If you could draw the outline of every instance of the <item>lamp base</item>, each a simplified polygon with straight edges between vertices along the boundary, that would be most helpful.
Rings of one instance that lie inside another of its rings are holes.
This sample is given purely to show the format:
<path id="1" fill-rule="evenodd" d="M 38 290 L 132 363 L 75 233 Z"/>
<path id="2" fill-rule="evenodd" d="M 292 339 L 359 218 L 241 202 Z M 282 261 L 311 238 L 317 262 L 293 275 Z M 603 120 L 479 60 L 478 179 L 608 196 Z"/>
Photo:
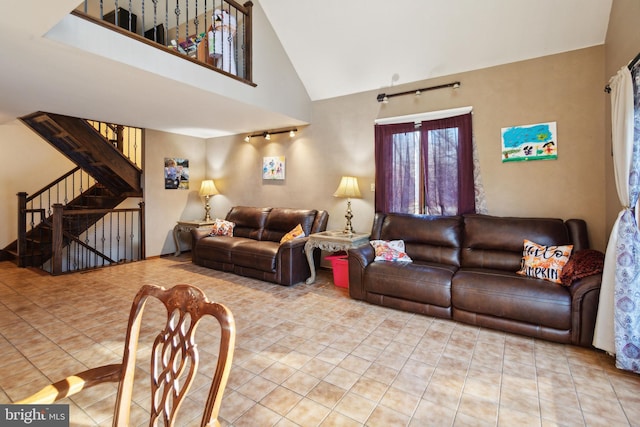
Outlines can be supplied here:
<path id="1" fill-rule="evenodd" d="M 203 220 L 206 221 L 211 221 L 210 211 L 211 209 L 209 204 L 209 200 L 210 196 L 208 195 L 206 196 L 205 197 L 205 216 Z"/>
<path id="2" fill-rule="evenodd" d="M 348 199 L 347 204 L 347 211 L 345 217 L 347 221 L 346 220 L 346 225 L 344 230 L 343 231 L 344 234 L 350 234 L 348 235 L 354 234 L 354 231 L 352 225 L 351 220 L 353 216 L 351 208 L 351 204 L 350 199 Z"/>

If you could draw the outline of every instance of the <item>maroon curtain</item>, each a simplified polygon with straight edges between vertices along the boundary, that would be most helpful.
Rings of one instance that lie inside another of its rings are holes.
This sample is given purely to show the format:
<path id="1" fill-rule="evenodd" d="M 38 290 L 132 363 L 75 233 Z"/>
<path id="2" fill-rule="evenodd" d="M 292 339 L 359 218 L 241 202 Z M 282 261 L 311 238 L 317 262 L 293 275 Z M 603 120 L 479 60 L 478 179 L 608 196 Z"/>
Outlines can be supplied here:
<path id="1" fill-rule="evenodd" d="M 375 125 L 375 164 L 376 168 L 375 185 L 375 211 L 384 213 L 395 212 L 400 212 L 401 205 L 411 203 L 405 199 L 412 193 L 405 191 L 399 191 L 399 189 L 403 189 L 411 188 L 411 182 L 407 182 L 419 178 L 413 174 L 406 173 L 406 168 L 398 168 L 394 159 L 395 155 L 403 156 L 404 150 L 394 150 L 394 145 L 398 148 L 402 144 L 394 144 L 394 139 L 394 135 L 410 133 L 415 132 L 415 124 L 411 122 L 409 123 L 383 125 Z"/>
<path id="2" fill-rule="evenodd" d="M 439 215 L 454 215 L 475 212 L 475 192 L 474 188 L 471 113 L 464 115 L 422 122 L 421 130 L 422 158 L 424 170 L 425 204 L 425 213 Z"/>

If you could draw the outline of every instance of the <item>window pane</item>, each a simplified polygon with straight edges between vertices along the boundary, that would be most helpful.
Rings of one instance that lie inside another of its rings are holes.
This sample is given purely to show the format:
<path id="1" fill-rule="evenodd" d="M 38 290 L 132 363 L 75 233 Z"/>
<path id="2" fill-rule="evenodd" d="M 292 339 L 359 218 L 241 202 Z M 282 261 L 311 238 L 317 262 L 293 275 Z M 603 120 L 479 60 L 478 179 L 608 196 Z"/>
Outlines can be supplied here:
<path id="1" fill-rule="evenodd" d="M 399 133 L 393 135 L 393 160 L 392 177 L 393 187 L 395 191 L 390 195 L 391 203 L 391 211 L 405 213 L 420 213 L 420 132 L 409 132 L 407 133 Z"/>
<path id="2" fill-rule="evenodd" d="M 427 134 L 428 140 L 427 148 L 428 152 L 427 161 L 428 186 L 425 199 L 426 203 L 425 212 L 434 215 L 455 215 L 458 210 L 457 202 L 458 180 L 458 127 L 430 130 Z"/>

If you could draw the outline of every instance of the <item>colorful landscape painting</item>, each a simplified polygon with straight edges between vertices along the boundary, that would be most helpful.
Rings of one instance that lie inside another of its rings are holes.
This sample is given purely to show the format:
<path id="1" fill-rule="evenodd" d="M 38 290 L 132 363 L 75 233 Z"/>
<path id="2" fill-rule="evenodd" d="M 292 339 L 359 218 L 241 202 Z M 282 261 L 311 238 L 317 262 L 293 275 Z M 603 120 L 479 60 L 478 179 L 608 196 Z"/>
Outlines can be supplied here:
<path id="1" fill-rule="evenodd" d="M 521 126 L 517 126 L 506 128 L 502 128 L 502 162 L 526 161 L 531 160 L 550 160 L 557 159 L 557 145 L 556 122 L 545 123 Z"/>

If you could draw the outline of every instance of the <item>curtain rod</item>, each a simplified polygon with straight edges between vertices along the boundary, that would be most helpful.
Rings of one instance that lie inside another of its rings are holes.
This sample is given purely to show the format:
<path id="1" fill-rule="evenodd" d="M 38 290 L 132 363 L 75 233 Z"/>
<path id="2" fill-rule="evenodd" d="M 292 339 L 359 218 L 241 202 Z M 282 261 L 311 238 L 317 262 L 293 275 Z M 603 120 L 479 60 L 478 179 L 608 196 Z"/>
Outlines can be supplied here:
<path id="1" fill-rule="evenodd" d="M 455 89 L 459 88 L 461 84 L 460 81 L 455 81 L 455 82 L 424 88 L 413 90 L 406 91 L 398 93 L 391 94 L 383 93 L 379 93 L 377 96 L 377 102 L 388 103 L 389 98 L 393 97 L 406 95 L 411 94 L 419 95 L 423 92 L 428 91 L 445 88 L 451 87 Z"/>
<path id="2" fill-rule="evenodd" d="M 638 53 L 632 61 L 630 61 L 627 67 L 630 71 L 637 64 L 640 62 L 640 53 Z M 610 93 L 611 92 L 611 88 L 609 84 L 607 84 L 604 89 L 604 90 L 606 93 Z"/>

